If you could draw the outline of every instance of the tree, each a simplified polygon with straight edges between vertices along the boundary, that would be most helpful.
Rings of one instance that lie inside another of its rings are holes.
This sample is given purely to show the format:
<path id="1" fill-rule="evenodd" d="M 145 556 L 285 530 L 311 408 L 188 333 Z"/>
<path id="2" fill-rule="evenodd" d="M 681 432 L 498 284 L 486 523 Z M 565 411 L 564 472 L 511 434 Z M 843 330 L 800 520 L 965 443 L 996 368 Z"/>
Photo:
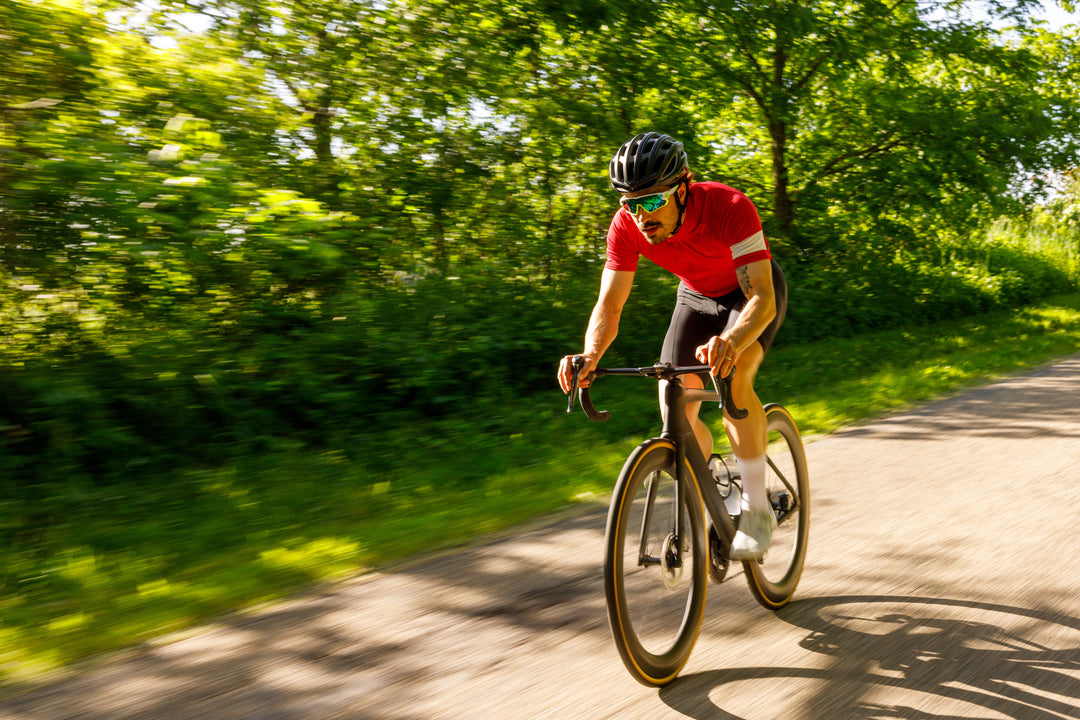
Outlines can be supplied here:
<path id="1" fill-rule="evenodd" d="M 800 229 L 830 211 L 882 213 L 886 207 L 902 208 L 920 218 L 926 213 L 948 223 L 963 215 L 958 209 L 982 202 L 1000 206 L 1011 178 L 1061 164 L 1073 149 L 1054 145 L 1076 105 L 1076 97 L 1050 96 L 1041 89 L 1041 79 L 1052 71 L 1044 57 L 1011 37 L 1030 38 L 1038 33 L 1028 25 L 1017 25 L 1008 36 L 986 24 L 932 14 L 937 8 L 911 2 L 797 2 L 782 0 L 761 4 L 728 0 L 677 9 L 675 42 L 687 53 L 683 65 L 696 61 L 699 69 L 681 89 L 692 99 L 700 124 L 710 123 L 706 108 L 721 105 L 719 115 L 741 131 L 725 136 L 724 122 L 711 135 L 737 176 L 769 193 L 775 234 L 802 247 L 817 242 Z M 990 11 L 1023 19 L 1030 3 Z"/>

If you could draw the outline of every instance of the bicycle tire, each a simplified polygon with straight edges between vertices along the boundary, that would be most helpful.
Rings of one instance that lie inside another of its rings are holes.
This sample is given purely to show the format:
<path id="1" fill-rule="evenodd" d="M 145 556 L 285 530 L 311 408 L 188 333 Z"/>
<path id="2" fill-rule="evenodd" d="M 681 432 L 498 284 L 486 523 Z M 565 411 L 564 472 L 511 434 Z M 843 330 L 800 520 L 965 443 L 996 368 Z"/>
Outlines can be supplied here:
<path id="1" fill-rule="evenodd" d="M 805 561 L 809 536 L 810 506 L 809 476 L 804 449 L 798 429 L 792 417 L 782 406 L 771 404 L 765 406 L 766 422 L 769 439 L 767 454 L 768 464 L 766 485 L 770 500 L 780 518 L 769 549 L 761 560 L 744 561 L 744 570 L 750 590 L 760 604 L 769 609 L 776 610 L 787 604 L 793 596 L 799 581 Z M 784 511 L 781 493 L 787 493 L 791 509 Z"/>
<path id="2" fill-rule="evenodd" d="M 704 612 L 708 582 L 709 554 L 702 499 L 697 485 L 689 483 L 676 494 L 675 449 L 671 441 L 655 437 L 635 449 L 624 464 L 613 494 L 606 527 L 604 575 L 608 617 L 616 647 L 630 675 L 647 686 L 661 686 L 674 679 L 688 659 L 699 633 Z M 680 514 L 678 538 L 673 533 L 676 511 Z"/>

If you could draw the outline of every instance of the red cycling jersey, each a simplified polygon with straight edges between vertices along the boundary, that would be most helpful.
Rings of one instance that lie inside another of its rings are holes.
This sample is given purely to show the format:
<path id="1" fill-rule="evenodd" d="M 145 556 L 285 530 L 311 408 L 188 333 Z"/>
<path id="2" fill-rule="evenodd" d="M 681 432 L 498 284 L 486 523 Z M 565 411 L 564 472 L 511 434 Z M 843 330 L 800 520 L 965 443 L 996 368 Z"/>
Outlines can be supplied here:
<path id="1" fill-rule="evenodd" d="M 619 271 L 633 271 L 637 269 L 639 255 L 643 255 L 680 278 L 694 291 L 710 297 L 719 297 L 735 290 L 739 286 L 735 271 L 739 267 L 761 260 L 768 260 L 772 257 L 755 205 L 742 193 L 718 182 L 703 182 L 690 185 L 689 196 L 682 224 L 678 232 L 657 245 L 650 244 L 638 228 L 633 217 L 620 208 L 610 224 L 607 240 L 607 260 L 604 268 Z"/>

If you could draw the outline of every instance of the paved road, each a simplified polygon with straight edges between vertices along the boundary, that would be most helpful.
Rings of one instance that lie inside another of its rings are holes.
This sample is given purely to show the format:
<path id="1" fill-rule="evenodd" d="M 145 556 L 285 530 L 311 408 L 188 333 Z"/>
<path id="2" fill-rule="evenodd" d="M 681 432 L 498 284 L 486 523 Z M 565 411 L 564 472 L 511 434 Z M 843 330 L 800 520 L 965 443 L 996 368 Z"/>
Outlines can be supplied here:
<path id="1" fill-rule="evenodd" d="M 1080 360 L 1080 355 L 1058 365 L 813 443 L 808 448 L 814 494 L 810 553 L 796 602 L 774 615 L 755 605 L 740 575 L 711 590 L 707 618 L 693 656 L 678 681 L 659 691 L 638 685 L 623 670 L 606 627 L 600 569 L 604 512 L 568 517 L 499 541 L 356 581 L 114 661 L 73 679 L 0 704 L 0 718 L 26 720 L 73 718 L 131 719 L 360 720 L 646 718 L 860 720 L 1051 719 L 1080 717 Z"/>

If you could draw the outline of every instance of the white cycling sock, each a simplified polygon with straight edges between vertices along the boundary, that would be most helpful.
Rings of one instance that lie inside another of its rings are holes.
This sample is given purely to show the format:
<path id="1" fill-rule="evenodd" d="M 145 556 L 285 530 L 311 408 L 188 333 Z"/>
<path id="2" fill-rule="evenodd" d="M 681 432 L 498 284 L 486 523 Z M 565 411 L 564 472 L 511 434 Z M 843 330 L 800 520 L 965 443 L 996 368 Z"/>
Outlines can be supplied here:
<path id="1" fill-rule="evenodd" d="M 743 494 L 742 503 L 743 510 L 754 509 L 769 509 L 769 503 L 766 492 L 765 481 L 767 464 L 765 455 L 750 459 L 736 457 L 740 470 Z"/>

